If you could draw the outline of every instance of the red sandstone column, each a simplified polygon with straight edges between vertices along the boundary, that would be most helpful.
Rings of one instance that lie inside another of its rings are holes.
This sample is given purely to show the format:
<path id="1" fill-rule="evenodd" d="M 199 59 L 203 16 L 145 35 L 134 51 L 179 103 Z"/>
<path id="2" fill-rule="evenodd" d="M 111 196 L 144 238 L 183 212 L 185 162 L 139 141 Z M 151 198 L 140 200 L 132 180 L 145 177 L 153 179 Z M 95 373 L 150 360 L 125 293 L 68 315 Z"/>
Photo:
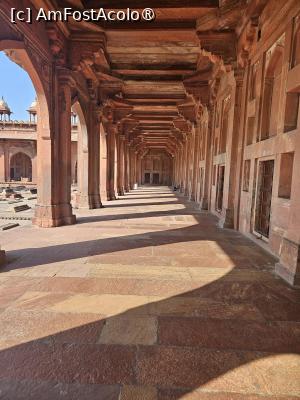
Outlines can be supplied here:
<path id="1" fill-rule="evenodd" d="M 193 133 L 192 150 L 193 154 L 192 163 L 192 176 L 190 177 L 191 181 L 191 187 L 190 200 L 195 201 L 196 197 L 196 187 L 198 168 L 198 153 L 199 133 L 197 128 L 193 124 L 193 130 L 192 135 Z"/>
<path id="2" fill-rule="evenodd" d="M 112 124 L 109 125 L 109 130 L 107 136 L 107 200 L 111 201 L 112 200 L 116 200 L 115 187 L 115 154 L 116 132 L 116 127 Z"/>
<path id="3" fill-rule="evenodd" d="M 239 211 L 235 209 L 234 199 L 235 197 L 235 192 L 237 185 L 236 179 L 237 157 L 237 153 L 239 129 L 241 120 L 242 88 L 243 84 L 244 71 L 238 70 L 235 75 L 236 85 L 235 90 L 232 91 L 232 98 L 234 110 L 233 118 L 232 129 L 228 128 L 226 148 L 226 162 L 224 184 L 224 195 L 222 216 L 220 222 L 220 226 L 227 228 L 234 228 L 234 214 Z"/>
<path id="4" fill-rule="evenodd" d="M 1 182 L 5 182 L 5 148 L 4 150 L 5 143 L 1 143 L 1 147 L 0 152 L 1 150 L 0 159 L 0 180 Z"/>
<path id="5" fill-rule="evenodd" d="M 43 137 L 43 126 L 39 126 L 39 122 L 43 118 L 38 118 L 38 139 L 37 143 L 38 161 L 38 198 L 33 223 L 39 226 L 46 227 L 52 227 L 69 224 L 74 224 L 77 218 L 72 214 L 71 199 L 71 86 L 74 83 L 70 77 L 70 72 L 64 69 L 59 69 L 54 87 L 54 98 L 55 104 L 51 122 L 52 126 L 51 136 Z"/>
<path id="6" fill-rule="evenodd" d="M 114 169 L 114 192 L 116 196 L 118 192 L 118 169 L 119 159 L 118 144 L 118 140 L 119 134 L 117 129 L 115 129 L 115 140 L 114 144 L 115 150 Z"/>
<path id="7" fill-rule="evenodd" d="M 184 187 L 184 195 L 187 196 L 188 196 L 189 190 L 189 176 L 190 158 L 189 160 L 190 154 L 190 135 L 188 134 L 186 143 L 185 162 L 185 168 Z"/>
<path id="8" fill-rule="evenodd" d="M 32 158 L 32 181 L 33 183 L 37 183 L 37 156 L 35 153 L 35 157 Z"/>
<path id="9" fill-rule="evenodd" d="M 203 145 L 205 146 L 204 151 L 204 165 L 205 163 L 204 169 L 203 196 L 200 204 L 200 208 L 204 210 L 208 210 L 209 206 L 209 197 L 211 184 L 212 168 L 212 142 L 213 126 L 215 111 L 215 106 L 210 108 L 205 108 L 204 115 L 206 119 L 206 124 L 201 128 L 205 129 L 204 134 L 205 136 Z"/>
<path id="10" fill-rule="evenodd" d="M 127 141 L 128 140 L 125 140 L 124 145 L 124 184 L 124 188 L 125 192 L 129 192 L 130 191 L 129 176 L 129 145 Z"/>
<path id="11" fill-rule="evenodd" d="M 247 127 L 247 113 L 248 101 L 249 97 L 248 95 L 250 83 L 250 78 L 251 72 L 250 67 L 250 63 L 248 63 L 244 71 L 244 77 L 242 89 L 241 100 L 241 108 L 240 112 L 241 120 L 239 126 L 239 131 L 237 143 L 236 168 L 236 187 L 234 199 L 234 207 L 237 211 L 234 216 L 234 228 L 239 231 L 240 216 L 240 205 L 242 189 L 243 173 L 243 167 L 245 143 Z"/>
<path id="12" fill-rule="evenodd" d="M 185 139 L 182 145 L 181 152 L 180 175 L 180 192 L 182 193 L 184 192 L 184 188 L 185 182 L 184 184 L 185 174 L 185 165 L 186 147 L 186 141 Z"/>
<path id="13" fill-rule="evenodd" d="M 125 191 L 124 187 L 125 187 L 124 179 L 125 181 L 125 166 L 124 168 L 125 160 L 124 148 L 125 146 L 125 135 L 119 135 L 118 140 L 118 151 L 119 155 L 118 160 L 118 195 L 123 196 L 124 196 Z"/>
<path id="14" fill-rule="evenodd" d="M 99 143 L 100 151 L 100 173 L 99 171 L 100 177 L 100 195 L 102 199 L 107 199 L 107 135 L 103 125 L 104 124 L 100 124 L 100 145 Z"/>
<path id="15" fill-rule="evenodd" d="M 141 157 L 137 155 L 136 167 L 137 169 L 137 180 L 136 178 L 138 185 L 141 185 L 142 181 L 141 175 L 142 171 L 142 166 Z"/>
<path id="16" fill-rule="evenodd" d="M 97 109 L 95 104 L 90 103 L 89 107 L 88 130 L 88 208 L 92 209 L 101 208 L 102 206 L 100 194 L 100 131 L 101 115 L 100 110 Z"/>
<path id="17" fill-rule="evenodd" d="M 172 187 L 177 186 L 178 182 L 178 158 L 179 152 L 178 148 L 175 152 L 175 155 L 173 159 L 173 170 Z"/>
<path id="18" fill-rule="evenodd" d="M 134 187 L 135 179 L 135 154 L 134 149 L 130 148 L 129 152 L 130 156 L 129 158 L 130 162 L 129 169 L 130 183 L 130 187 L 131 191 Z"/>

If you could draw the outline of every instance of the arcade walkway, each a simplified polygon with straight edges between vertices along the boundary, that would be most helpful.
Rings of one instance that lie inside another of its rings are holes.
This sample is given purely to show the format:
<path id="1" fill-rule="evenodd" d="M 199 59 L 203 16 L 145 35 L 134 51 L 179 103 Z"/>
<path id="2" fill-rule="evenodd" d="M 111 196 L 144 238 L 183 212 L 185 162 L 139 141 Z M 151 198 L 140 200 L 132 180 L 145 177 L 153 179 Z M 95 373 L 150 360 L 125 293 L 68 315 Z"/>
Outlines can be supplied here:
<path id="1" fill-rule="evenodd" d="M 182 399 L 225 400 L 299 399 L 300 393 L 300 339 L 300 295 L 272 274 L 274 259 L 236 231 L 219 229 L 214 217 L 195 208 L 195 204 L 178 197 L 167 188 L 149 187 L 132 192 L 118 201 L 107 203 L 106 209 L 79 211 L 79 224 L 55 229 L 42 229 L 28 225 L 2 234 L 1 241 L 10 261 L 0 274 L 0 399 L 53 400 L 57 399 L 104 400 L 173 400 Z"/>

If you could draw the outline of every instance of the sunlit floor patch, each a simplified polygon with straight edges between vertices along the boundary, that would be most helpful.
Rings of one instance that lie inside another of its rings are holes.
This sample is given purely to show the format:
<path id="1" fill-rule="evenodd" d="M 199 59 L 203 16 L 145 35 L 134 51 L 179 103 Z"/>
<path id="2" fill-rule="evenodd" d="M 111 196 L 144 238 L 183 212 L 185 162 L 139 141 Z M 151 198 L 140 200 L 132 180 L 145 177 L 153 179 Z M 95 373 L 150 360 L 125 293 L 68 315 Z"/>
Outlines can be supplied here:
<path id="1" fill-rule="evenodd" d="M 53 230 L 45 230 L 28 226 L 3 234 L 1 240 L 10 261 L 2 270 L 0 276 L 0 394 L 9 399 L 42 399 L 46 392 L 52 398 L 80 399 L 139 400 L 261 400 L 266 399 L 297 400 L 300 394 L 300 298 L 299 291 L 290 288 L 272 274 L 275 259 L 237 232 L 219 229 L 215 216 L 198 210 L 194 205 L 166 188 L 149 188 L 131 193 L 120 201 L 107 203 L 107 208 L 96 210 L 80 210 L 80 224 Z"/>

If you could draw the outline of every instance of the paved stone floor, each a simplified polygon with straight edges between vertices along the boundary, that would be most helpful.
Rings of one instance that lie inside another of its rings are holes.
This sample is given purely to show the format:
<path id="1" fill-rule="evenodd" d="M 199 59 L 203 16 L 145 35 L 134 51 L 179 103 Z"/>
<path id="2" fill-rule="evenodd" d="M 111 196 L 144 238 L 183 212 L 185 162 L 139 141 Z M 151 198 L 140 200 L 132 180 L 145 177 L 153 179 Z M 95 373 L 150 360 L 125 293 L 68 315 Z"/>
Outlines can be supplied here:
<path id="1" fill-rule="evenodd" d="M 9 263 L 0 274 L 0 399 L 53 400 L 57 399 L 104 400 L 176 400 L 300 399 L 300 294 L 273 275 L 274 259 L 250 241 L 236 232 L 218 228 L 216 219 L 210 214 L 197 210 L 194 204 L 176 196 L 167 188 L 141 188 L 100 210 L 80 211 L 78 225 L 53 229 L 41 229 L 26 225 L 1 234 L 1 244 L 7 251 Z"/>

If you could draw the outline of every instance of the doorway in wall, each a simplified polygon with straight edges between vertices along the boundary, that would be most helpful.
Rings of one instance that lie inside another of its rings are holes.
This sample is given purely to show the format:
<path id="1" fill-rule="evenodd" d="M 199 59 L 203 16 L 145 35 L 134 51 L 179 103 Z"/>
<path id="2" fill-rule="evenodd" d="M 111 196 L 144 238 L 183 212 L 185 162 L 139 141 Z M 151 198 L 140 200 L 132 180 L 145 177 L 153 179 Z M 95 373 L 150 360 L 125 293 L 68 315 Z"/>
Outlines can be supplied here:
<path id="1" fill-rule="evenodd" d="M 219 166 L 218 169 L 217 191 L 216 196 L 216 209 L 219 213 L 220 212 L 222 211 L 223 203 L 223 198 L 224 182 L 225 170 L 225 166 Z"/>
<path id="2" fill-rule="evenodd" d="M 270 220 L 271 212 L 272 190 L 273 182 L 274 164 L 274 160 L 270 160 L 266 161 L 259 162 L 258 182 L 257 189 L 255 219 L 255 232 L 256 232 L 267 238 L 269 237 Z"/>
<path id="3" fill-rule="evenodd" d="M 155 184 L 159 184 L 159 173 L 153 173 L 153 181 L 152 179 L 153 182 L 151 183 Z"/>
<path id="4" fill-rule="evenodd" d="M 144 180 L 145 184 L 150 184 L 150 173 L 145 173 L 144 176 Z"/>

